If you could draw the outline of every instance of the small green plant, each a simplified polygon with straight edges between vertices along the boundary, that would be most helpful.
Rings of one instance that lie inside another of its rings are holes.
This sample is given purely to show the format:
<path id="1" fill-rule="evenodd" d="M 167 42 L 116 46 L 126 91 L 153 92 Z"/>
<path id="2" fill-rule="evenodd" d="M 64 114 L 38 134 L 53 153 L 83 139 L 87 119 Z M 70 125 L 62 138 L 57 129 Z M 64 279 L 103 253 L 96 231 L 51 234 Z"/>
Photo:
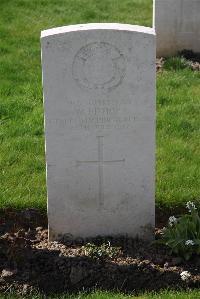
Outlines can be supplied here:
<path id="1" fill-rule="evenodd" d="M 164 69 L 171 71 L 174 70 L 181 70 L 185 69 L 189 67 L 189 61 L 187 61 L 184 57 L 180 57 L 176 56 L 177 57 L 171 57 L 165 60 L 164 65 Z"/>
<path id="2" fill-rule="evenodd" d="M 104 243 L 99 246 L 98 246 L 94 244 L 88 243 L 84 246 L 82 248 L 87 256 L 90 256 L 91 258 L 98 259 L 114 258 L 119 255 L 120 251 L 120 248 L 118 247 L 112 247 L 110 244 L 110 242 L 106 243 Z"/>
<path id="3" fill-rule="evenodd" d="M 162 230 L 162 236 L 161 240 L 158 240 L 158 243 L 163 244 L 170 248 L 170 254 L 174 253 L 179 256 L 185 259 L 185 260 L 189 260 L 193 255 L 200 255 L 200 217 L 196 208 L 193 202 L 189 201 L 186 206 L 190 214 L 183 215 L 178 218 L 171 216 L 169 220 L 168 226 Z"/>

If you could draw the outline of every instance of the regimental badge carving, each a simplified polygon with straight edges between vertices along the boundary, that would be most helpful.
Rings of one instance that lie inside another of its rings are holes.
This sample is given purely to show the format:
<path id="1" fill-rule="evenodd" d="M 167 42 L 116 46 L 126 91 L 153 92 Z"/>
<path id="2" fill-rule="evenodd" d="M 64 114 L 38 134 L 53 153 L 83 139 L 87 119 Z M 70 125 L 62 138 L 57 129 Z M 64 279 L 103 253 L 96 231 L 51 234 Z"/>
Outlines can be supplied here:
<path id="1" fill-rule="evenodd" d="M 125 58 L 118 48 L 108 43 L 104 42 L 94 42 L 96 43 L 91 43 L 81 48 L 77 53 L 74 58 L 72 69 L 72 74 L 74 79 L 80 87 L 90 89 L 103 90 L 107 90 L 115 88 L 120 85 L 125 75 Z"/>

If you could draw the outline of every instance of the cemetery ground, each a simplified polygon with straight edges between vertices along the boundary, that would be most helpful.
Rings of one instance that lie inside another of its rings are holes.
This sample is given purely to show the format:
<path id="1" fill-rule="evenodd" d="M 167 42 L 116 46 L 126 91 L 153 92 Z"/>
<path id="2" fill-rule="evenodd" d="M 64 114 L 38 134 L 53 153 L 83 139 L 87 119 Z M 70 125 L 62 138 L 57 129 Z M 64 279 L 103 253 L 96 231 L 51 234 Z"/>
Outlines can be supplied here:
<path id="1" fill-rule="evenodd" d="M 151 0 L 96 1 L 82 0 L 55 1 L 0 0 L 0 33 L 1 37 L 0 52 L 0 76 L 1 148 L 0 169 L 1 185 L 0 196 L 1 218 L 1 267 L 0 290 L 7 293 L 11 291 L 26 294 L 36 291 L 47 293 L 80 290 L 97 286 L 106 290 L 115 289 L 126 291 L 159 290 L 165 288 L 199 288 L 199 259 L 195 258 L 189 262 L 180 261 L 177 257 L 168 255 L 165 248 L 150 247 L 138 240 L 112 240 L 109 253 L 102 258 L 96 257 L 96 248 L 99 249 L 97 240 L 93 240 L 97 247 L 93 248 L 82 247 L 83 244 L 67 244 L 47 243 L 46 195 L 43 120 L 43 108 L 39 36 L 41 30 L 69 24 L 95 22 L 119 22 L 151 26 Z M 189 199 L 199 206 L 200 164 L 199 139 L 200 117 L 199 119 L 200 91 L 198 65 L 182 58 L 168 58 L 157 74 L 157 155 L 156 188 L 157 227 L 162 227 L 171 213 L 179 214 L 185 211 L 185 204 Z M 199 291 L 189 294 L 180 293 L 177 298 L 198 298 Z M 179 274 L 183 271 L 188 271 L 192 274 L 189 281 L 182 281 Z M 160 298 L 170 298 L 170 293 L 160 295 Z M 154 298 L 154 295 L 141 295 L 141 298 Z M 96 293 L 95 298 L 105 298 Z M 176 298 L 173 292 L 172 298 Z"/>
<path id="2" fill-rule="evenodd" d="M 111 299 L 109 298 L 118 299 L 199 299 L 199 292 L 197 291 L 183 292 L 173 292 L 165 291 L 158 294 L 153 293 L 149 294 L 144 294 L 137 296 L 132 296 L 124 295 L 119 293 L 103 292 L 96 292 L 89 294 L 80 294 L 79 293 L 78 298 L 83 299 Z M 73 299 L 77 298 L 76 296 L 64 295 L 60 297 L 58 298 L 62 299 Z M 13 294 L 8 294 L 5 299 L 15 299 L 20 298 Z M 40 295 L 35 295 L 28 298 L 37 299 L 41 299 L 45 298 Z M 54 299 L 59 297 L 57 297 L 53 296 L 49 297 L 49 298 Z M 5 298 L 0 296 L 0 299 Z"/>
<path id="3" fill-rule="evenodd" d="M 144 294 L 137 296 L 131 296 L 125 295 L 118 293 L 119 294 L 108 292 L 96 292 L 89 294 L 80 294 L 79 293 L 78 298 L 83 299 L 111 299 L 109 298 L 118 299 L 199 299 L 199 292 L 195 291 L 185 292 L 170 292 L 166 291 L 158 294 L 153 293 L 149 294 Z M 64 295 L 60 297 L 58 298 L 62 299 L 73 299 L 77 298 L 76 296 Z M 8 294 L 5 299 L 15 299 L 19 298 L 19 297 L 13 294 Z M 41 299 L 45 298 L 40 295 L 35 295 L 28 298 L 37 299 Z M 54 299 L 59 297 L 57 297 L 53 296 L 49 297 L 49 298 Z M 5 298 L 5 297 L 0 296 L 0 299 Z"/>

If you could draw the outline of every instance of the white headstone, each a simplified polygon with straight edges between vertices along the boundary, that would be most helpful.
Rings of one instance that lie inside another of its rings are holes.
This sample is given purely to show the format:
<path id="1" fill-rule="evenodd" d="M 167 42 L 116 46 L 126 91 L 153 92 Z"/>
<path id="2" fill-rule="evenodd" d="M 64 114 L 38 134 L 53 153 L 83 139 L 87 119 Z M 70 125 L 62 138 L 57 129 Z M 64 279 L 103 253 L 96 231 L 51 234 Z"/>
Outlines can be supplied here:
<path id="1" fill-rule="evenodd" d="M 154 26 L 156 30 L 157 40 L 157 57 L 165 56 L 163 57 L 174 55 L 183 50 L 191 50 L 194 52 L 200 52 L 200 0 L 154 0 Z"/>
<path id="2" fill-rule="evenodd" d="M 88 24 L 69 26 L 41 31 L 45 123 L 47 174 L 48 202 L 49 236 L 50 240 L 54 240 L 66 234 L 72 234 L 73 238 L 80 237 L 93 237 L 99 235 L 122 235 L 126 234 L 133 237 L 137 235 L 147 239 L 152 237 L 152 229 L 154 225 L 154 163 L 155 141 L 155 35 L 153 29 L 137 26 L 117 24 Z"/>

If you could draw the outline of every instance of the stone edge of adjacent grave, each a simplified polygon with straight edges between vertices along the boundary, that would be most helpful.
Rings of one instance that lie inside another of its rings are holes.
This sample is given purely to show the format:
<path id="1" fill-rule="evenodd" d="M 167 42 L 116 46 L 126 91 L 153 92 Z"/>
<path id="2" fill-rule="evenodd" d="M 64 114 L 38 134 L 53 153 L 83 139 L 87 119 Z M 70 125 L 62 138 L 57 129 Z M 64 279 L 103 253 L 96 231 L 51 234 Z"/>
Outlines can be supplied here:
<path id="1" fill-rule="evenodd" d="M 155 29 L 150 27 L 146 27 L 137 25 L 124 24 L 116 23 L 89 23 L 87 24 L 83 24 L 73 25 L 58 27 L 41 31 L 41 38 L 44 38 L 50 36 L 67 33 L 70 32 L 82 31 L 91 30 L 115 30 L 132 32 L 145 33 L 143 34 L 155 35 Z"/>

